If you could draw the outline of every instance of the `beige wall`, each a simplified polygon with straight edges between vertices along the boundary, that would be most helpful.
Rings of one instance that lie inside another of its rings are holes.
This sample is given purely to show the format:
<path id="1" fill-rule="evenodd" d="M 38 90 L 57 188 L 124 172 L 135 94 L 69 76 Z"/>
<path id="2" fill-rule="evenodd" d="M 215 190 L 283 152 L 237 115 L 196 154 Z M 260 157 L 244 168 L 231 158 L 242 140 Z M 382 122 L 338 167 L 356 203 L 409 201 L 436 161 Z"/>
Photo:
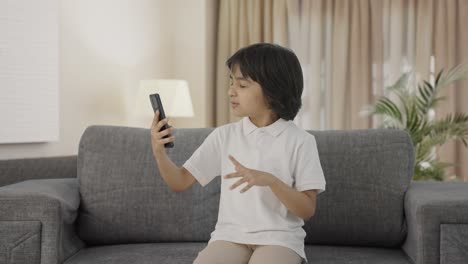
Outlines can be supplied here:
<path id="1" fill-rule="evenodd" d="M 152 121 L 143 122 L 132 119 L 131 112 L 140 79 L 175 78 L 188 80 L 195 114 L 193 118 L 173 118 L 170 122 L 175 128 L 190 127 L 212 127 L 212 106 L 211 95 L 214 65 L 215 17 L 216 8 L 214 0 L 79 0 L 60 0 L 60 82 L 59 94 L 60 132 L 60 141 L 30 144 L 0 144 L 0 159 L 70 155 L 76 155 L 80 138 L 87 126 L 95 124 L 149 127 Z"/>

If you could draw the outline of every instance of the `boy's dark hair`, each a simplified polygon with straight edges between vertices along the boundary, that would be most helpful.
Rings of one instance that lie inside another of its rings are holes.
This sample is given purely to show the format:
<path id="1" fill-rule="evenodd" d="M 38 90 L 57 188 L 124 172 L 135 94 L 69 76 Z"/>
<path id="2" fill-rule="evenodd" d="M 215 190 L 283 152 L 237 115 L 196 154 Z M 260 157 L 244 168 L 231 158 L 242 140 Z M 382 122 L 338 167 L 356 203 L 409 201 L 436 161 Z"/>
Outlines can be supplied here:
<path id="1" fill-rule="evenodd" d="M 257 43 L 240 49 L 231 56 L 225 63 L 231 71 L 236 64 L 245 79 L 249 77 L 261 86 L 265 95 L 267 102 L 272 110 L 285 120 L 293 120 L 302 106 L 301 97 L 303 90 L 303 77 L 301 65 L 297 57 L 294 52 L 277 44 L 265 43 Z"/>

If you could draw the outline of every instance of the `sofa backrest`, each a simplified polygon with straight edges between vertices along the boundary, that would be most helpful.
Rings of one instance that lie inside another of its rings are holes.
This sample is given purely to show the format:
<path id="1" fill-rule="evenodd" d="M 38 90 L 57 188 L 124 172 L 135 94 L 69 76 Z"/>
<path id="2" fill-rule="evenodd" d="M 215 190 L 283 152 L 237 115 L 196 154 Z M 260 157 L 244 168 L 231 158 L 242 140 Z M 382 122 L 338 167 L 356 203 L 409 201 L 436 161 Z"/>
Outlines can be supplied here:
<path id="1" fill-rule="evenodd" d="M 304 225 L 307 234 L 306 243 L 313 244 L 393 247 L 401 245 L 407 234 L 407 230 L 404 212 L 404 197 L 412 178 L 414 169 L 414 148 L 410 137 L 405 131 L 390 129 L 368 129 L 370 130 L 328 131 L 309 131 L 315 136 L 322 166 L 327 183 L 326 191 L 318 196 L 316 214 Z"/>
<path id="2" fill-rule="evenodd" d="M 93 125 L 85 130 L 80 140 L 78 156 L 78 177 L 80 185 L 81 202 L 77 225 L 79 237 L 90 245 L 128 243 L 187 241 L 208 241 L 217 221 L 220 184 L 219 176 L 204 188 L 196 183 L 187 191 L 179 193 L 172 192 L 160 175 L 151 147 L 149 129 L 132 127 Z M 316 215 L 304 225 L 307 233 L 306 243 L 373 246 L 394 246 L 400 244 L 406 235 L 406 227 L 403 208 L 404 196 L 412 177 L 414 154 L 410 138 L 406 133 L 398 130 L 374 129 L 368 130 L 333 131 L 308 131 L 315 135 L 322 165 L 327 183 L 326 191 L 318 196 Z M 180 168 L 214 128 L 180 128 L 173 132 L 176 136 L 175 147 L 167 150 L 167 155 Z"/>
<path id="3" fill-rule="evenodd" d="M 184 241 L 208 241 L 216 223 L 219 200 L 219 176 L 213 182 L 217 182 L 203 188 L 196 184 L 186 192 L 176 193 L 172 192 L 160 175 L 152 150 L 150 130 L 144 128 L 113 126 L 90 126 L 84 132 L 79 143 L 78 162 L 78 178 L 80 186 L 81 200 L 78 222 L 78 235 L 89 244 L 107 244 Z M 177 129 L 172 133 L 177 136 L 174 149 L 167 149 L 167 153 L 173 162 L 180 167 L 190 156 L 212 130 L 208 128 L 193 129 Z"/>
<path id="4" fill-rule="evenodd" d="M 66 156 L 40 157 L 34 158 L 19 158 L 0 160 L 0 187 L 28 180 L 37 179 L 66 178 L 77 178 L 77 155 L 68 155 Z"/>

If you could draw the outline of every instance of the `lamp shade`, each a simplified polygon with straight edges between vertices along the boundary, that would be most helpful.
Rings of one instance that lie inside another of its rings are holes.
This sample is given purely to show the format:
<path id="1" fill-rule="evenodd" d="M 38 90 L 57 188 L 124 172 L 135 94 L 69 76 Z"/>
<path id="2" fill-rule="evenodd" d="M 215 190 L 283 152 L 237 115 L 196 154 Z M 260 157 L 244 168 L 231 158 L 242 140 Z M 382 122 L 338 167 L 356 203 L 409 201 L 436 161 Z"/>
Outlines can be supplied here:
<path id="1" fill-rule="evenodd" d="M 163 79 L 157 80 L 141 80 L 135 104 L 135 114 L 142 117 L 154 117 L 154 112 L 149 97 L 150 94 L 159 93 L 166 117 L 190 117 L 194 116 L 192 102 L 187 81 L 183 80 Z"/>

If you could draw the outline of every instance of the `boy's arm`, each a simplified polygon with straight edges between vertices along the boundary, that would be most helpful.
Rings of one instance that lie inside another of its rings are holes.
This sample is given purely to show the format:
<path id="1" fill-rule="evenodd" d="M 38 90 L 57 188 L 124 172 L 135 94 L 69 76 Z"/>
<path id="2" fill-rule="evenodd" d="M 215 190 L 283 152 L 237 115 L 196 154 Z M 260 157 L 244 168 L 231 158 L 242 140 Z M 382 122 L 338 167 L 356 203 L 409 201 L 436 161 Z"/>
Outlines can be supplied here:
<path id="1" fill-rule="evenodd" d="M 315 213 L 316 205 L 316 200 L 317 190 L 308 190 L 300 192 L 293 188 L 289 186 L 277 178 L 273 183 L 269 186 L 273 192 L 278 198 L 291 212 L 300 217 L 304 220 L 308 220 L 313 217 Z"/>
<path id="2" fill-rule="evenodd" d="M 176 192 L 180 192 L 184 191 L 190 187 L 196 180 L 190 172 L 183 167 L 178 167 L 170 160 L 165 151 L 164 151 L 154 153 L 155 158 L 159 168 L 160 173 L 162 177 L 171 189 L 172 191 Z"/>
<path id="3" fill-rule="evenodd" d="M 191 185 L 192 186 L 196 179 L 185 167 L 180 167 L 181 171 L 186 182 L 186 188 L 184 189 L 188 189 Z"/>

